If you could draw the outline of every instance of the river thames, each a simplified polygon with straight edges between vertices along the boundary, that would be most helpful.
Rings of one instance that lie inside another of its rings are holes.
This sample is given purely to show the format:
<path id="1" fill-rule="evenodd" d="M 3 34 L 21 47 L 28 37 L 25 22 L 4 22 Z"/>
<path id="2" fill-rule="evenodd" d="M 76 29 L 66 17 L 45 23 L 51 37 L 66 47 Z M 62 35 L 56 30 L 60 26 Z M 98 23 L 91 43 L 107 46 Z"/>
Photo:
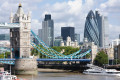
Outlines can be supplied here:
<path id="1" fill-rule="evenodd" d="M 86 75 L 79 73 L 70 73 L 72 72 L 68 73 L 69 72 L 65 73 L 63 73 L 57 72 L 59 73 L 55 72 L 38 72 L 38 75 L 36 76 L 26 76 L 28 75 L 24 76 L 26 75 L 22 76 L 24 75 L 20 75 L 17 77 L 22 78 L 29 80 L 120 80 L 120 77 L 117 77 L 113 76 L 115 77 L 111 76 L 102 76 L 90 75 Z"/>

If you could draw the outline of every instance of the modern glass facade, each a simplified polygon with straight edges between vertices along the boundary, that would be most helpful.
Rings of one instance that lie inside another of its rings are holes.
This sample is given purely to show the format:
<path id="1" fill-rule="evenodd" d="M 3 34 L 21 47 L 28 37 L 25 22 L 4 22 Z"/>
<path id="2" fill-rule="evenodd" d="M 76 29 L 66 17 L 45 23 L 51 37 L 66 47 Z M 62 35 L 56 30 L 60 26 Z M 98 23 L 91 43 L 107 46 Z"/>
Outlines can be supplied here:
<path id="1" fill-rule="evenodd" d="M 42 36 L 43 32 L 42 34 L 42 29 L 38 29 L 38 36 L 42 41 Z"/>
<path id="2" fill-rule="evenodd" d="M 99 35 L 98 24 L 95 16 L 92 10 L 88 13 L 88 14 L 86 18 L 85 26 L 84 31 L 84 38 L 87 38 L 88 40 L 88 42 L 93 42 L 97 45 L 99 46 Z"/>
<path id="3" fill-rule="evenodd" d="M 98 24 L 99 34 L 99 46 L 105 48 L 109 46 L 109 31 L 108 18 L 105 16 L 100 15 L 99 11 L 96 11 L 95 13 Z"/>
<path id="4" fill-rule="evenodd" d="M 63 41 L 62 37 L 60 36 L 56 37 L 55 36 L 54 46 L 60 46 L 61 42 L 62 41 Z"/>
<path id="5" fill-rule="evenodd" d="M 51 18 L 51 15 L 50 14 L 46 14 L 45 17 L 44 21 L 42 23 L 42 31 L 39 32 L 42 33 L 41 37 L 44 42 L 48 45 L 50 46 L 54 46 L 54 22 Z M 39 35 L 40 35 L 40 34 L 39 33 Z"/>
<path id="6" fill-rule="evenodd" d="M 105 16 L 100 15 L 99 11 L 96 11 L 94 16 L 94 14 L 92 10 L 88 13 L 88 15 L 86 19 L 85 27 L 84 34 L 84 38 L 87 38 L 89 42 L 93 42 L 100 47 L 105 48 L 109 46 L 109 31 L 108 18 Z"/>
<path id="7" fill-rule="evenodd" d="M 75 32 L 74 27 L 61 27 L 61 36 L 62 36 L 64 41 L 66 41 L 68 36 L 72 38 L 70 39 L 73 41 L 75 41 Z"/>
<path id="8" fill-rule="evenodd" d="M 109 47 L 109 26 L 108 19 L 105 15 L 104 20 L 104 30 L 105 28 L 104 33 L 104 47 Z"/>
<path id="9" fill-rule="evenodd" d="M 10 35 L 8 34 L 0 34 L 0 40 L 10 40 Z"/>
<path id="10" fill-rule="evenodd" d="M 80 42 L 80 34 L 75 34 L 75 41 L 76 39 L 79 45 Z"/>

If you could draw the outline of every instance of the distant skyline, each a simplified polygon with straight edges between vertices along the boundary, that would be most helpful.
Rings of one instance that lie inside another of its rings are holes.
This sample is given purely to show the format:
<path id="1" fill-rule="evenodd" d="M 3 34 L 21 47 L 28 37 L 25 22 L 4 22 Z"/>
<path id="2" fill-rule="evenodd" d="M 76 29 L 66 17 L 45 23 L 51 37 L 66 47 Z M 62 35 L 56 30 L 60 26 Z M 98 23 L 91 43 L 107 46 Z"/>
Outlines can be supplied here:
<path id="1" fill-rule="evenodd" d="M 102 13 L 101 14 L 108 17 L 109 24 L 110 30 L 109 28 L 110 35 L 109 33 L 110 40 L 112 40 L 118 38 L 119 38 L 120 30 L 120 4 L 120 0 L 31 0 L 1 0 L 0 3 L 0 22 L 9 22 L 10 12 L 13 11 L 11 12 L 15 13 L 19 4 L 20 1 L 22 5 L 25 13 L 29 11 L 31 11 L 32 19 L 32 30 L 36 32 L 40 29 L 42 28 L 42 20 L 44 19 L 44 15 L 47 13 L 51 14 L 52 19 L 54 20 L 55 26 L 54 25 L 55 31 L 55 36 L 60 36 L 61 32 L 61 27 L 64 26 L 74 26 L 75 28 L 75 32 L 80 34 L 81 36 L 81 40 L 83 40 L 84 28 L 85 20 L 88 13 L 91 10 L 96 11 L 94 10 L 98 10 Z M 0 33 L 8 33 L 8 30 L 0 30 Z"/>

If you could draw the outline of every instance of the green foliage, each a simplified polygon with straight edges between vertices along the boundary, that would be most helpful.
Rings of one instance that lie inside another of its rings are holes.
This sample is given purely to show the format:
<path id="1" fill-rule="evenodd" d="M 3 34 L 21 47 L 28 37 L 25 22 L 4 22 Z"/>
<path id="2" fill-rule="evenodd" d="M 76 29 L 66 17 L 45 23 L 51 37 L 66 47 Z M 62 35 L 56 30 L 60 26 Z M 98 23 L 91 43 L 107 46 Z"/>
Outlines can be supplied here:
<path id="1" fill-rule="evenodd" d="M 86 55 L 87 60 L 88 59 L 92 56 L 91 55 L 90 53 Z"/>
<path id="2" fill-rule="evenodd" d="M 103 66 L 104 64 L 108 64 L 108 57 L 107 53 L 106 55 L 104 51 L 100 51 L 97 55 L 94 61 L 94 64 L 99 66 Z"/>
<path id="3" fill-rule="evenodd" d="M 59 47 L 56 46 L 52 47 L 55 51 L 60 52 L 64 49 L 65 52 L 63 52 L 64 55 L 68 55 L 73 53 L 79 50 L 79 48 L 66 47 L 60 47 L 62 46 Z M 35 49 L 33 48 L 31 51 L 31 55 L 32 55 L 38 56 L 38 54 L 40 58 L 46 58 L 46 56 L 39 52 Z M 37 45 L 40 47 L 46 51 L 48 50 L 46 49 L 41 45 Z"/>
<path id="4" fill-rule="evenodd" d="M 79 48 L 74 48 L 69 46 L 67 47 L 60 47 L 62 46 L 58 47 L 55 46 L 51 48 L 53 48 L 53 49 L 59 52 L 60 52 L 64 49 L 65 52 L 62 54 L 66 55 L 69 55 L 79 50 Z"/>
<path id="5" fill-rule="evenodd" d="M 114 59 L 113 62 L 114 65 L 119 64 L 120 64 L 120 59 Z"/>
<path id="6" fill-rule="evenodd" d="M 2 54 L 4 53 L 0 54 L 0 58 L 4 58 L 4 54 Z"/>
<path id="7" fill-rule="evenodd" d="M 10 52 L 4 52 L 6 53 L 1 53 L 0 56 L 0 58 L 10 58 Z"/>

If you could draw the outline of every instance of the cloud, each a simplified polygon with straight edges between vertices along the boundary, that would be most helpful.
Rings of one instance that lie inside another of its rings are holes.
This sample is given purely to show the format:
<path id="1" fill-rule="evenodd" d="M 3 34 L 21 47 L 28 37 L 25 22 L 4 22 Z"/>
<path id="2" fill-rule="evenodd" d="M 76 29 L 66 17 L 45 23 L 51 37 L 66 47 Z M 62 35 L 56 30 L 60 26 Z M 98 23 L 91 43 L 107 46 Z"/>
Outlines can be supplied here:
<path id="1" fill-rule="evenodd" d="M 38 30 L 36 29 L 40 29 L 42 26 L 42 22 L 46 13 L 50 13 L 52 16 L 53 21 L 54 19 L 55 25 L 55 36 L 60 36 L 61 34 L 61 27 L 66 26 L 71 26 L 75 27 L 75 32 L 81 34 L 81 42 L 83 38 L 84 28 L 85 20 L 88 13 L 91 9 L 99 9 L 102 13 L 103 15 L 107 15 L 109 20 L 110 26 L 110 39 L 114 39 L 119 37 L 116 36 L 118 36 L 120 28 L 119 29 L 120 22 L 119 24 L 120 16 L 120 0 L 77 0 L 59 1 L 55 0 L 55 2 L 51 4 L 49 0 L 33 0 L 35 1 L 27 0 L 22 0 L 21 3 L 22 3 L 25 14 L 27 14 L 28 11 L 31 11 L 32 13 L 32 31 L 33 29 L 36 33 Z M 0 3 L 0 22 L 9 22 L 10 13 L 11 11 L 15 13 L 17 9 L 19 2 L 18 0 L 1 0 Z M 116 33 L 114 34 L 114 36 L 112 32 Z M 114 32 L 113 30 L 112 28 L 114 28 Z M 1 29 L 0 31 L 2 31 Z"/>
<path id="2" fill-rule="evenodd" d="M 5 21 L 9 22 L 9 18 L 10 14 L 11 11 L 16 12 L 16 11 L 18 7 L 17 6 L 19 5 L 19 1 L 17 0 L 1 0 L 0 3 L 0 21 L 4 21 L 5 23 Z M 28 0 L 22 0 L 22 2 L 21 2 L 23 6 L 25 12 L 32 11 L 36 9 L 37 9 L 37 5 L 34 4 L 36 4 L 42 1 L 43 0 L 36 0 L 32 1 Z"/>
<path id="3" fill-rule="evenodd" d="M 119 15 L 120 11 L 120 0 L 108 0 L 105 2 L 100 4 L 99 9 L 100 11 L 101 9 L 102 14 L 108 16 L 109 22 L 109 32 L 110 30 L 109 36 L 111 42 L 113 39 L 117 39 L 120 32 L 120 25 L 119 27 L 120 23 L 119 24 L 120 17 L 120 13 Z"/>
<path id="4" fill-rule="evenodd" d="M 50 3 L 48 6 L 48 4 L 44 7 L 45 11 L 42 13 L 42 17 L 43 19 L 46 12 L 49 13 L 51 13 L 52 17 L 53 20 L 54 18 L 55 24 L 55 36 L 60 36 L 61 34 L 60 35 L 61 31 L 61 27 L 66 26 L 71 26 L 75 27 L 75 32 L 81 34 L 82 37 L 80 38 L 83 38 L 84 26 L 86 16 L 90 9 L 91 10 L 93 7 L 94 1 L 92 0 L 85 0 L 84 4 L 83 1 L 84 0 L 69 0 L 66 2 L 58 2 L 54 4 L 51 5 Z"/>
<path id="5" fill-rule="evenodd" d="M 11 11 L 14 13 L 16 13 L 19 3 L 19 1 L 17 0 L 1 0 L 0 3 L 0 22 L 8 22 L 9 24 L 10 20 L 11 19 L 9 19 Z M 24 9 L 25 14 L 27 14 L 28 11 L 32 11 L 37 9 L 37 5 L 36 4 L 41 2 L 43 0 L 36 0 L 32 1 L 28 0 L 22 0 L 22 2 L 21 3 Z M 34 25 L 34 27 L 38 25 L 39 23 L 38 24 L 37 20 L 33 19 L 32 21 L 32 25 Z M 0 29 L 1 32 L 0 33 L 6 33 L 10 31 L 7 30 L 6 32 L 6 29 L 2 29 L 1 31 Z M 35 29 L 35 30 L 39 28 L 37 27 L 33 29 Z M 32 15 L 33 17 L 33 14 Z"/>
<path id="6" fill-rule="evenodd" d="M 109 32 L 110 36 L 109 34 L 110 43 L 113 39 L 119 38 L 118 35 L 119 37 L 120 31 L 120 26 L 116 25 L 109 24 Z"/>
<path id="7" fill-rule="evenodd" d="M 107 2 L 103 3 L 100 5 L 101 9 L 111 13 L 116 13 L 120 12 L 120 0 L 108 0 Z"/>
<path id="8" fill-rule="evenodd" d="M 42 25 L 40 21 L 36 19 L 32 19 L 31 27 L 32 31 L 33 29 L 35 33 L 38 34 L 38 29 L 41 29 L 42 27 Z"/>
<path id="9" fill-rule="evenodd" d="M 42 6 L 40 6 L 36 5 L 44 0 L 36 0 L 32 1 L 28 0 L 22 0 L 21 2 L 23 6 L 25 12 L 32 11 L 32 17 L 33 15 L 32 22 L 32 31 L 33 29 L 36 33 L 38 28 L 39 30 L 41 27 L 41 22 L 44 18 L 45 13 L 51 13 L 52 15 L 52 19 L 54 20 L 55 24 L 55 36 L 60 36 L 61 28 L 61 27 L 66 26 L 71 26 L 75 27 L 75 31 L 80 34 L 83 35 L 84 29 L 84 24 L 87 13 L 91 9 L 92 9 L 94 3 L 93 0 L 85 0 L 84 4 L 83 1 L 84 0 L 71 0 L 60 2 L 56 2 L 52 4 L 48 3 L 46 3 L 46 4 Z M 16 12 L 19 1 L 9 0 L 2 0 L 0 3 L 1 4 L 0 9 L 1 13 L 0 14 L 0 22 L 9 22 L 9 16 L 11 11 Z M 41 13 L 42 15 L 39 14 L 41 18 L 39 21 L 39 18 L 34 18 L 34 17 L 36 13 L 34 12 L 36 12 L 40 13 L 40 9 L 42 11 Z M 11 7 L 8 7 L 9 6 Z"/>

